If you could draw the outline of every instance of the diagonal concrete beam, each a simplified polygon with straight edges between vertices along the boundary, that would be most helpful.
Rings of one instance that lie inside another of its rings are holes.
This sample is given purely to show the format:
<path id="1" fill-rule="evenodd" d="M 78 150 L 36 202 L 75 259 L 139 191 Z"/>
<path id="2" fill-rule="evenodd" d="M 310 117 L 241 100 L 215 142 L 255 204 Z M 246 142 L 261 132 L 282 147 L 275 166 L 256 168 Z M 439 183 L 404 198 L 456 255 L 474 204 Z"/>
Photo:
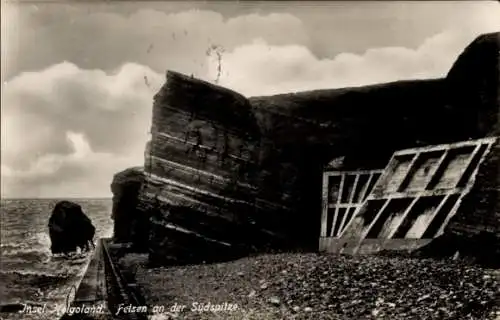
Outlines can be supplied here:
<path id="1" fill-rule="evenodd" d="M 468 181 L 472 175 L 472 174 L 465 175 L 467 174 L 465 173 L 472 173 L 471 171 L 471 167 L 472 164 L 474 159 L 477 158 L 480 149 L 482 148 L 483 144 L 477 144 L 473 151 L 470 155 L 467 161 L 467 164 L 460 177 L 457 183 L 456 182 L 456 187 L 459 187 L 465 185 Z M 477 166 L 479 163 L 479 161 L 477 161 Z M 474 171 L 475 167 L 473 170 L 472 171 Z"/>
<path id="2" fill-rule="evenodd" d="M 344 186 L 346 178 L 346 174 L 342 174 L 341 177 L 337 202 L 337 204 L 340 204 L 341 202 L 343 191 Z M 332 223 L 331 231 L 329 236 L 332 237 L 334 236 L 335 226 L 338 216 L 339 209 L 338 205 L 335 209 L 334 217 Z"/>
<path id="3" fill-rule="evenodd" d="M 375 217 L 368 227 L 363 233 L 361 237 L 361 241 L 364 240 L 369 233 L 372 228 L 385 210 L 390 202 L 391 202 L 391 198 L 387 198 L 384 203 L 377 213 Z"/>
<path id="4" fill-rule="evenodd" d="M 480 165 L 485 156 L 491 152 L 492 145 L 496 141 L 496 137 L 492 138 L 482 139 L 480 143 L 476 147 L 471 155 L 469 159 L 470 160 L 469 165 L 471 164 L 473 159 L 480 149 L 482 145 L 486 145 L 486 148 L 480 156 L 480 158 L 476 166 L 472 171 L 470 177 L 475 177 L 479 170 Z M 455 214 L 460 206 L 462 200 L 466 195 L 469 191 L 472 186 L 470 185 L 466 185 L 465 190 L 461 193 L 454 206 L 453 206 L 445 220 L 435 236 L 436 237 L 443 233 L 450 220 Z"/>
<path id="5" fill-rule="evenodd" d="M 415 237 L 421 239 L 429 227 L 432 223 L 435 218 L 442 209 L 442 208 L 446 202 L 447 202 L 450 197 L 451 194 L 446 194 L 448 195 L 445 195 L 438 206 L 434 211 L 428 221 L 427 225 L 420 234 L 419 234 Z"/>
<path id="6" fill-rule="evenodd" d="M 362 193 L 360 193 L 360 198 L 359 198 L 361 202 L 365 202 L 364 201 L 368 195 L 368 190 L 369 186 L 371 183 L 374 177 L 375 173 L 371 172 L 373 173 L 370 173 L 369 177 L 364 186 Z"/>
<path id="7" fill-rule="evenodd" d="M 329 207 L 328 194 L 329 196 L 329 175 L 324 173 L 323 178 L 322 200 L 322 210 L 321 231 L 321 237 L 326 237 L 327 231 L 327 219 Z"/>
<path id="8" fill-rule="evenodd" d="M 341 224 L 337 233 L 338 236 L 340 236 L 343 232 L 344 231 L 346 222 L 349 223 L 350 220 L 351 221 L 355 214 L 358 208 L 357 206 L 353 206 L 346 209 L 346 212 L 342 220 Z M 349 221 L 346 221 L 349 215 L 352 217 L 351 218 Z M 353 213 L 351 216 L 350 214 L 350 212 L 354 212 Z"/>
<path id="9" fill-rule="evenodd" d="M 448 157 L 450 148 L 448 147 L 443 153 L 436 164 L 435 167 L 434 171 L 430 174 L 430 178 L 425 187 L 425 190 L 428 190 L 432 188 L 437 182 L 438 181 L 436 181 L 443 172 L 445 168 L 443 165 L 447 157 Z"/>
<path id="10" fill-rule="evenodd" d="M 418 195 L 417 197 L 415 197 L 404 212 L 399 222 L 393 229 L 388 236 L 387 239 L 392 239 L 402 224 L 406 219 L 409 213 L 410 213 L 414 206 L 420 198 Z"/>
<path id="11" fill-rule="evenodd" d="M 444 231 L 450 220 L 454 215 L 460 206 L 462 198 L 466 195 L 465 194 L 461 194 L 454 205 L 451 209 L 447 216 L 443 222 L 437 233 L 435 234 L 434 238 L 435 238 L 442 234 Z"/>
<path id="12" fill-rule="evenodd" d="M 360 177 L 361 173 L 357 173 L 349 196 L 349 203 L 346 207 L 345 213 L 340 224 L 336 234 L 336 236 L 340 235 L 342 232 L 348 216 L 352 209 L 356 210 L 358 204 L 353 204 L 354 196 L 356 192 L 356 190 Z"/>
<path id="13" fill-rule="evenodd" d="M 354 182 L 352 187 L 351 190 L 349 197 L 349 203 L 352 204 L 354 199 L 354 195 L 356 194 L 356 191 L 358 183 L 360 176 L 359 172 L 358 174 L 356 174 Z"/>
<path id="14" fill-rule="evenodd" d="M 342 231 L 339 233 L 338 238 L 342 238 L 344 235 L 344 234 L 349 227 L 353 222 L 358 214 L 358 211 L 364 206 L 357 206 L 355 209 L 351 219 L 348 221 Z"/>
<path id="15" fill-rule="evenodd" d="M 403 192 L 405 187 L 408 185 L 409 181 L 415 172 L 415 165 L 419 160 L 421 153 L 417 152 L 414 156 L 408 167 L 404 176 L 399 185 L 396 189 L 397 192 Z"/>

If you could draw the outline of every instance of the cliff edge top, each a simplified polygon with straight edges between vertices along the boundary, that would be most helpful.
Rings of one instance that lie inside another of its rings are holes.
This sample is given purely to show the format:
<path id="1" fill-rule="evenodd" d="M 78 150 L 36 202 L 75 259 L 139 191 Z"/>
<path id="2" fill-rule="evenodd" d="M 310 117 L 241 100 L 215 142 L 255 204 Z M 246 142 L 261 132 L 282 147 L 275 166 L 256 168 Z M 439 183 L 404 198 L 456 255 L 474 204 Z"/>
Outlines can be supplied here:
<path id="1" fill-rule="evenodd" d="M 246 97 L 238 92 L 219 85 L 171 70 L 167 70 L 166 74 L 167 82 L 171 80 L 175 81 L 188 82 L 194 85 L 204 86 L 214 91 L 230 95 L 237 99 L 248 100 L 248 99 L 257 101 L 264 98 L 291 98 L 305 96 L 315 96 L 325 98 L 329 95 L 337 96 L 339 94 L 350 91 L 368 91 L 375 90 L 389 86 L 393 86 L 435 82 L 451 78 L 462 71 L 471 70 L 479 65 L 484 67 L 480 69 L 496 70 L 498 72 L 497 68 L 493 68 L 492 62 L 497 67 L 500 60 L 500 32 L 493 32 L 480 35 L 473 40 L 463 51 L 456 60 L 445 78 L 396 81 L 362 86 L 324 89 L 283 93 L 274 95 Z"/>
<path id="2" fill-rule="evenodd" d="M 166 75 L 167 84 L 170 82 L 178 82 L 176 83 L 182 82 L 189 83 L 191 86 L 204 87 L 208 90 L 221 93 L 232 97 L 232 99 L 238 100 L 244 104 L 246 103 L 247 98 L 243 95 L 235 91 L 225 87 L 191 76 L 186 75 L 176 71 L 171 70 L 167 70 Z"/>
<path id="3" fill-rule="evenodd" d="M 266 126 L 275 127 L 275 121 L 258 125 L 260 114 L 265 113 L 277 115 L 280 120 L 283 116 L 326 126 L 331 126 L 335 119 L 355 117 L 356 113 L 375 115 L 377 112 L 388 116 L 397 113 L 415 113 L 427 115 L 457 107 L 465 109 L 481 107 L 496 113 L 500 105 L 499 75 L 500 47 L 500 32 L 479 35 L 460 54 L 445 77 L 434 79 L 408 80 L 353 87 L 315 90 L 264 96 L 246 97 L 233 90 L 171 70 L 166 73 L 166 82 L 155 97 L 156 104 L 174 104 L 191 111 L 205 113 L 229 127 L 239 128 L 245 131 L 259 133 L 258 127 Z M 281 120 L 280 127 L 286 127 Z"/>
<path id="4" fill-rule="evenodd" d="M 483 34 L 477 37 L 465 48 L 455 61 L 446 76 L 442 78 L 414 80 L 406 80 L 353 87 L 349 87 L 303 91 L 264 96 L 256 96 L 248 98 L 252 105 L 259 107 L 266 107 L 283 104 L 285 101 L 289 103 L 290 107 L 297 103 L 302 104 L 315 104 L 325 102 L 335 102 L 338 98 L 344 94 L 355 93 L 368 93 L 385 89 L 400 89 L 404 90 L 421 86 L 428 87 L 437 85 L 441 82 L 451 83 L 464 82 L 468 85 L 472 82 L 481 82 L 481 79 L 489 79 L 487 81 L 500 83 L 499 73 L 500 51 L 500 32 Z"/>

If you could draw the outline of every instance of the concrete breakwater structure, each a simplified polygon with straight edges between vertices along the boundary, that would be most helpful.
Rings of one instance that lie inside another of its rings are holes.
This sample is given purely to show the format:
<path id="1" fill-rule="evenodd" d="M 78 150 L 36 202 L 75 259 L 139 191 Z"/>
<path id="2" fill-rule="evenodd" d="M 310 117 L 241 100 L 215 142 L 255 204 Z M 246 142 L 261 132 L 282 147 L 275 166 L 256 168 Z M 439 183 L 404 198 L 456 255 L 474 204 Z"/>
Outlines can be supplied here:
<path id="1" fill-rule="evenodd" d="M 494 215 L 488 221 L 486 215 L 481 217 L 485 224 L 481 225 L 480 221 L 472 218 L 474 208 L 470 202 L 477 199 L 468 198 L 468 194 L 475 187 L 479 189 L 484 182 L 475 180 L 482 166 L 482 162 L 496 156 L 490 153 L 493 146 L 498 144 L 497 137 L 492 137 L 463 142 L 396 151 L 374 186 L 370 188 L 370 178 L 364 187 L 357 187 L 361 173 L 343 174 L 339 185 L 331 181 L 336 173 L 325 172 L 325 204 L 330 203 L 330 199 L 337 200 L 333 205 L 325 205 L 320 242 L 320 250 L 344 253 L 369 253 L 384 250 L 414 250 L 427 244 L 447 232 L 452 234 L 455 228 L 463 229 L 464 225 L 477 233 L 483 232 L 495 226 Z M 364 201 L 353 206 L 352 201 L 360 193 Z M 350 201 L 346 212 L 339 208 L 348 197 Z M 372 191 L 368 196 L 365 195 L 368 188 Z M 453 249 L 459 251 L 464 249 L 459 246 Z M 353 174 L 357 174 L 354 179 L 349 179 Z M 370 177 L 376 176 L 371 172 Z M 331 197 L 332 193 L 337 196 Z"/>
<path id="2" fill-rule="evenodd" d="M 148 253 L 151 265 L 166 265 L 230 259 L 253 252 L 276 250 L 318 250 L 322 251 L 353 254 L 392 251 L 442 252 L 443 246 L 450 252 L 473 256 L 479 251 L 469 249 L 485 239 L 491 245 L 481 247 L 491 255 L 497 253 L 500 236 L 500 145 L 500 94 L 499 59 L 500 37 L 499 33 L 480 36 L 463 51 L 445 78 L 438 79 L 405 81 L 367 86 L 247 98 L 231 90 L 172 71 L 167 72 L 166 83 L 155 96 L 152 119 L 152 137 L 146 149 L 144 166 L 125 170 L 116 175 L 112 185 L 114 196 L 115 242 L 131 242 L 136 250 Z"/>

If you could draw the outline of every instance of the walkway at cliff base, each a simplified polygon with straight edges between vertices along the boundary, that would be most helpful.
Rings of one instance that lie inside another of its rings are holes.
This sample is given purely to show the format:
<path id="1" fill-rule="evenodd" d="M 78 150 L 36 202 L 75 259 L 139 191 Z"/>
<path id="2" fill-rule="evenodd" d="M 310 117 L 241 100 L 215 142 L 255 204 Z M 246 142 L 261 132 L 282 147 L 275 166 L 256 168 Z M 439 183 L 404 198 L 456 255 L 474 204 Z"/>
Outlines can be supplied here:
<path id="1" fill-rule="evenodd" d="M 104 238 L 99 240 L 92 258 L 71 302 L 71 296 L 68 297 L 68 304 L 66 312 L 60 320 L 110 320 L 117 319 L 134 320 L 147 319 L 145 312 L 130 312 L 130 314 L 121 314 L 118 316 L 118 310 L 123 309 L 145 310 L 145 306 L 140 306 L 140 303 L 128 287 L 127 289 L 123 276 L 117 268 L 109 253 L 109 246 L 112 240 Z"/>

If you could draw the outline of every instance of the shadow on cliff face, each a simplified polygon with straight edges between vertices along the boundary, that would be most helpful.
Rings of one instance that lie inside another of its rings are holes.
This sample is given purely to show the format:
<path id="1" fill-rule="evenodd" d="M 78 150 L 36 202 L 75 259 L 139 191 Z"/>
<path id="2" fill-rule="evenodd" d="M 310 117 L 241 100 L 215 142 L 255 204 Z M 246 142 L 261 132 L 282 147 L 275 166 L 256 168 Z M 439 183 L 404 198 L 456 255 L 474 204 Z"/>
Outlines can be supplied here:
<path id="1" fill-rule="evenodd" d="M 83 251 L 88 250 L 90 245 L 94 246 L 93 240 L 95 233 L 95 228 L 90 219 L 86 216 L 81 207 L 81 206 L 76 203 L 68 201 L 60 201 L 55 206 L 49 219 L 48 225 L 51 242 L 51 252 L 54 254 L 58 254 L 62 253 L 66 254 L 77 251 L 77 247 Z"/>
<path id="2" fill-rule="evenodd" d="M 115 175 L 111 184 L 111 190 L 113 194 L 113 201 L 112 218 L 114 221 L 113 241 L 117 243 L 134 243 L 134 250 L 143 251 L 147 249 L 147 245 L 149 234 L 149 217 L 138 209 L 139 201 L 139 193 L 144 181 L 144 172 L 142 168 L 138 167 L 133 167 L 120 172 Z"/>

